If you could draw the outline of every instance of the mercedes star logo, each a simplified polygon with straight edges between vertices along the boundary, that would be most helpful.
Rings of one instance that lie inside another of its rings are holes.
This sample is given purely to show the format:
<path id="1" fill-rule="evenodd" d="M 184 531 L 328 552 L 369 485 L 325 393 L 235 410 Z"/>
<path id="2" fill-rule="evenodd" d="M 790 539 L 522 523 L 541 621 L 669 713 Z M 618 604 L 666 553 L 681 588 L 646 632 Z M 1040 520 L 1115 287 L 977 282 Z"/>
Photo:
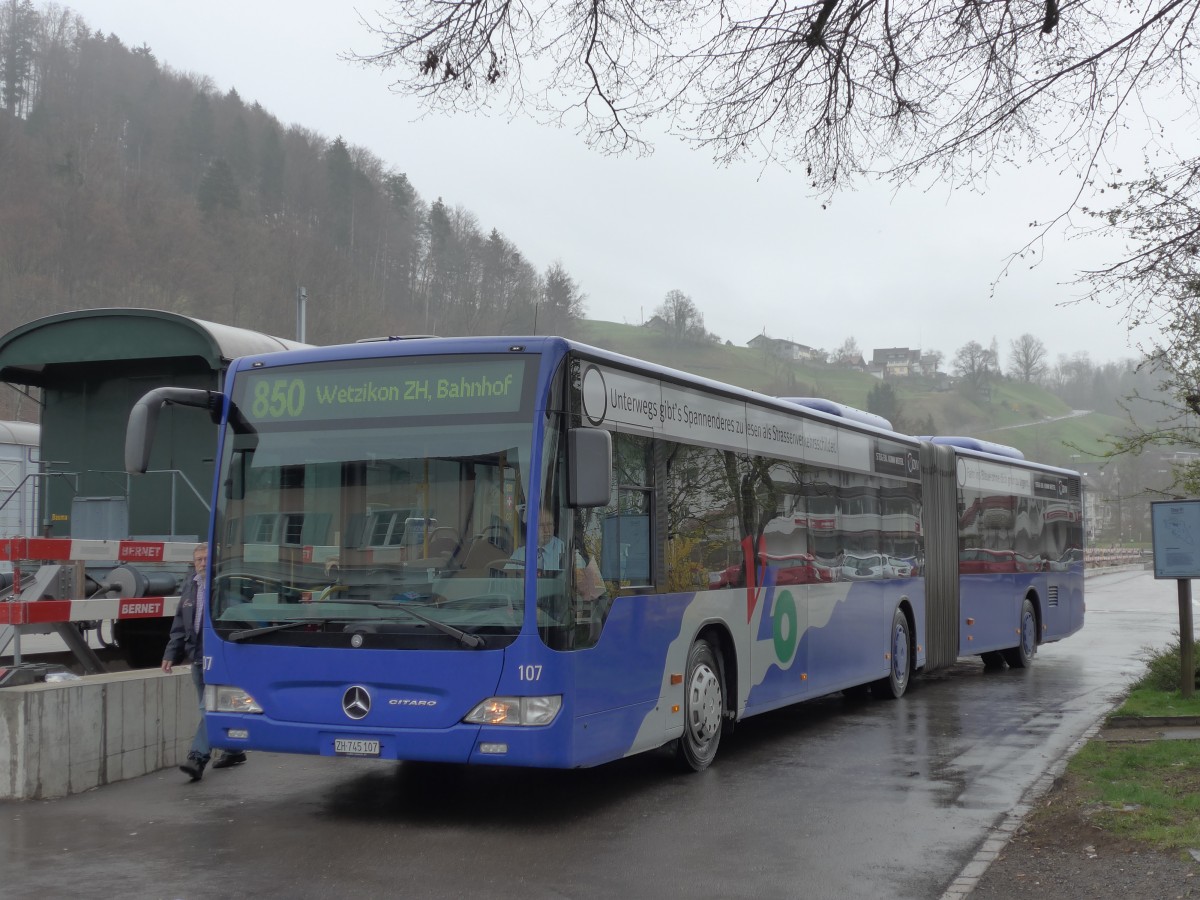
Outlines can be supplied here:
<path id="1" fill-rule="evenodd" d="M 351 686 L 345 693 L 342 700 L 343 710 L 348 717 L 355 720 L 359 720 L 363 718 L 369 713 L 371 705 L 371 698 L 366 689 L 360 686 Z"/>

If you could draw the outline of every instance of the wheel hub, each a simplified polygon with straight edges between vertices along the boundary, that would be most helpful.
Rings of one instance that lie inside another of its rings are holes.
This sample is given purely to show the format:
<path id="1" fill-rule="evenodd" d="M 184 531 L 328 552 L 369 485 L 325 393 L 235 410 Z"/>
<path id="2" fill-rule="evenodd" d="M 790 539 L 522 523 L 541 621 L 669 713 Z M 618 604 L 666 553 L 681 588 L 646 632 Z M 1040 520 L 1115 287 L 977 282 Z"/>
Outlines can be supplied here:
<path id="1" fill-rule="evenodd" d="M 898 625 L 894 630 L 892 651 L 893 673 L 897 683 L 903 684 L 906 679 L 908 671 L 908 643 L 904 629 Z"/>
<path id="2" fill-rule="evenodd" d="M 1034 616 L 1027 613 L 1022 622 L 1022 637 L 1023 647 L 1027 655 L 1031 656 L 1036 648 L 1036 622 Z"/>
<path id="3" fill-rule="evenodd" d="M 694 670 L 689 687 L 687 710 L 689 729 L 696 740 L 703 743 L 711 739 L 717 732 L 721 723 L 721 698 L 720 683 L 712 669 L 702 664 Z"/>

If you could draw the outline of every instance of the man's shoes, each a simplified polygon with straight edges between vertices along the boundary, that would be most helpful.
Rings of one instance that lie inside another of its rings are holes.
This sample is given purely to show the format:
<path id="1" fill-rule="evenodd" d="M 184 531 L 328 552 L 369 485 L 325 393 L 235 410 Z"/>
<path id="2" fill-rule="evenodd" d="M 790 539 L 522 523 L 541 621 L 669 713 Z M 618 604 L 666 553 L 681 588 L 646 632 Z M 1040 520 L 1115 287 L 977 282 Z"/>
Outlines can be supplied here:
<path id="1" fill-rule="evenodd" d="M 214 762 L 212 766 L 213 769 L 220 769 L 235 766 L 245 762 L 247 758 L 245 752 L 238 751 L 236 752 L 224 752 L 221 757 Z"/>
<path id="2" fill-rule="evenodd" d="M 185 763 L 179 766 L 180 770 L 187 774 L 192 782 L 196 782 L 202 779 L 204 769 L 208 760 L 193 753 L 190 753 Z"/>

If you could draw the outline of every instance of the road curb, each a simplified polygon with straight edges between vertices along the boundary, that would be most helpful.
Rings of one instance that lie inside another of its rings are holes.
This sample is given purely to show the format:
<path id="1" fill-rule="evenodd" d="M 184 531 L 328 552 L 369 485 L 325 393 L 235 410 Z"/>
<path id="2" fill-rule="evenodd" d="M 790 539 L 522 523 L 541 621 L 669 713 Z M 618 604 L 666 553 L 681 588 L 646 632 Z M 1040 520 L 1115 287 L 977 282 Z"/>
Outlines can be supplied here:
<path id="1" fill-rule="evenodd" d="M 1200 716 L 1112 716 L 1107 719 L 1106 726 L 1112 728 L 1151 728 L 1174 727 L 1200 727 Z"/>
<path id="2" fill-rule="evenodd" d="M 1100 731 L 1103 723 L 1102 719 L 1093 725 L 1065 751 L 1025 793 L 1018 804 L 991 830 L 975 854 L 941 896 L 940 900 L 962 900 L 970 895 L 992 862 L 996 860 L 1039 799 L 1049 792 L 1056 780 L 1064 774 L 1069 761 L 1088 741 L 1093 739 Z"/>

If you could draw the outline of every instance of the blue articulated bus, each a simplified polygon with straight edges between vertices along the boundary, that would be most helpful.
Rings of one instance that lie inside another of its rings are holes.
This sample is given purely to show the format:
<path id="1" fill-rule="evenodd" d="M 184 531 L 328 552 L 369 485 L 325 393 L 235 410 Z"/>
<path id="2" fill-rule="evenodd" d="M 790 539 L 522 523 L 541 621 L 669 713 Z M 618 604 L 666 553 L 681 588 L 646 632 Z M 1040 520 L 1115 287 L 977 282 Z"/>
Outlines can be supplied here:
<path id="1" fill-rule="evenodd" d="M 913 677 L 975 654 L 992 666 L 1028 667 L 1039 645 L 1069 636 L 1083 625 L 1082 510 L 1079 473 L 1030 463 L 1008 448 L 955 437 L 918 438 L 897 433 L 881 418 L 817 399 L 770 397 L 555 337 L 384 340 L 249 356 L 231 364 L 224 392 L 166 388 L 148 393 L 131 414 L 126 467 L 142 467 L 163 404 L 203 406 L 222 424 L 214 489 L 204 667 L 209 735 L 216 746 L 296 753 L 544 767 L 586 767 L 671 744 L 683 766 L 700 771 L 712 762 L 722 736 L 747 716 L 839 691 L 900 698 Z"/>

